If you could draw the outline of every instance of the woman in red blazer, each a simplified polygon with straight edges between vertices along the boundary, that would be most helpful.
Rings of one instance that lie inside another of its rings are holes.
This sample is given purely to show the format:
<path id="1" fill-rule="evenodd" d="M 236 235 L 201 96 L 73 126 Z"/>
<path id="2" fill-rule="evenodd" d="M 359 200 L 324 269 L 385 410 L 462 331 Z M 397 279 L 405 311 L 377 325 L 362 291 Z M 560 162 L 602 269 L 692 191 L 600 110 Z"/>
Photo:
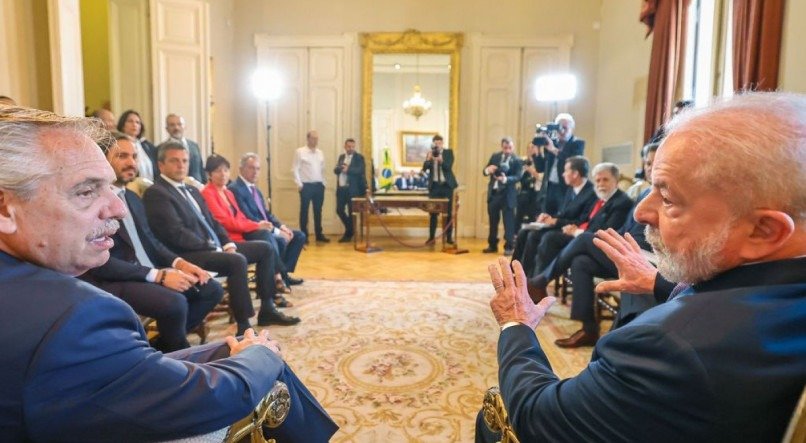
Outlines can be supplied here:
<path id="1" fill-rule="evenodd" d="M 271 244 L 271 232 L 274 228 L 271 222 L 266 221 L 256 222 L 248 219 L 240 209 L 232 192 L 227 189 L 230 175 L 230 164 L 224 157 L 214 154 L 207 158 L 205 167 L 209 180 L 201 192 L 213 217 L 223 226 L 233 241 L 261 240 Z M 284 283 L 280 272 L 275 272 L 275 281 L 278 294 L 287 294 L 291 292 Z M 279 307 L 287 307 L 294 306 L 281 295 L 275 299 L 275 304 Z M 275 254 L 278 252 L 273 248 Z"/>

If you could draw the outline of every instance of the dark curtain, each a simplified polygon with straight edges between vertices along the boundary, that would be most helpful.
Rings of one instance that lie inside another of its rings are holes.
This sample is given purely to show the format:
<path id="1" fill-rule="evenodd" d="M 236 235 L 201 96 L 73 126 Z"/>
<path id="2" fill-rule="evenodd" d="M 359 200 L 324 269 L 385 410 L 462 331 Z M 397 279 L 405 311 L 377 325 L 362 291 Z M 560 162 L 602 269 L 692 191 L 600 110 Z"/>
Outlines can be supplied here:
<path id="1" fill-rule="evenodd" d="M 649 33 L 653 33 L 653 38 L 649 70 L 644 133 L 645 142 L 649 140 L 656 129 L 664 123 L 675 100 L 675 92 L 680 71 L 684 62 L 687 12 L 690 0 L 644 0 L 641 13 L 641 21 L 650 25 Z"/>
<path id="2" fill-rule="evenodd" d="M 784 0 L 733 0 L 733 85 L 735 91 L 748 90 L 767 91 L 776 90 L 778 83 L 781 45 L 784 11 Z"/>

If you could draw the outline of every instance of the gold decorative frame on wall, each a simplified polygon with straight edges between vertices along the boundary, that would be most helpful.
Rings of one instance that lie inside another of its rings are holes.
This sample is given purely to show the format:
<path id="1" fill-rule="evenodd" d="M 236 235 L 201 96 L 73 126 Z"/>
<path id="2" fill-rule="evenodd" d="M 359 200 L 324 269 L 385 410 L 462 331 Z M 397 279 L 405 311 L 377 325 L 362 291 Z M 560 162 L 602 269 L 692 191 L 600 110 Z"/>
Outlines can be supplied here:
<path id="1" fill-rule="evenodd" d="M 400 161 L 402 166 L 411 167 L 418 167 L 422 166 L 431 147 L 432 139 L 436 134 L 436 132 L 415 131 L 399 131 L 399 144 L 398 149 Z"/>
<path id="2" fill-rule="evenodd" d="M 401 53 L 448 54 L 451 60 L 449 106 L 449 120 L 448 137 L 451 149 L 456 151 L 457 147 L 458 123 L 458 109 L 460 62 L 460 50 L 463 44 L 464 37 L 462 33 L 422 32 L 412 29 L 399 33 L 390 32 L 376 33 L 360 33 L 360 43 L 363 49 L 362 68 L 362 153 L 372 161 L 372 105 L 373 79 L 373 54 Z M 368 179 L 372 180 L 372 170 L 368 168 Z"/>

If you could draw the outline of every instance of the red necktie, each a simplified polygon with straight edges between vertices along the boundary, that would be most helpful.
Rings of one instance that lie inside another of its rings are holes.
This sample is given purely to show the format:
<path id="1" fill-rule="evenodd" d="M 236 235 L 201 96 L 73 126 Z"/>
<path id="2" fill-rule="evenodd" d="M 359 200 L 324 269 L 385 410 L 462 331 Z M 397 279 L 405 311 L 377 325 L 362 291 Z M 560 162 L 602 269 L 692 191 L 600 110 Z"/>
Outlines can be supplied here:
<path id="1" fill-rule="evenodd" d="M 603 199 L 599 199 L 594 206 L 591 211 L 586 222 L 582 223 L 579 227 L 582 231 L 586 230 L 590 222 L 596 215 L 605 203 Z"/>

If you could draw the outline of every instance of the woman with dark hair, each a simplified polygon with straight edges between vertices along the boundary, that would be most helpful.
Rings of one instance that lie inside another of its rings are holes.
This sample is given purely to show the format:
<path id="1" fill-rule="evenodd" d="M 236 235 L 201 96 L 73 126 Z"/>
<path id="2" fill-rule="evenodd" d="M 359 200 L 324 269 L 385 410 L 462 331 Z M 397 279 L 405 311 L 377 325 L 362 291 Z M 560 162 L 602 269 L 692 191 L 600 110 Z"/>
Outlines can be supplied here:
<path id="1" fill-rule="evenodd" d="M 275 263 L 281 263 L 277 246 L 272 237 L 272 231 L 275 227 L 268 221 L 255 222 L 246 217 L 238 205 L 233 193 L 227 187 L 230 176 L 230 163 L 222 156 L 214 154 L 207 158 L 205 169 L 208 175 L 208 181 L 201 193 L 212 215 L 225 229 L 232 240 L 236 242 L 243 241 L 264 241 L 269 243 L 276 259 Z M 292 307 L 292 303 L 285 299 L 281 294 L 287 294 L 292 291 L 285 285 L 280 270 L 275 268 L 275 283 L 278 295 L 275 299 L 275 306 L 280 307 Z"/>
<path id="2" fill-rule="evenodd" d="M 155 176 L 158 172 L 157 165 L 157 148 L 143 136 L 145 129 L 141 116 L 138 112 L 130 109 L 124 112 L 118 119 L 117 130 L 133 138 L 138 155 L 137 164 L 140 177 L 153 181 Z"/>

